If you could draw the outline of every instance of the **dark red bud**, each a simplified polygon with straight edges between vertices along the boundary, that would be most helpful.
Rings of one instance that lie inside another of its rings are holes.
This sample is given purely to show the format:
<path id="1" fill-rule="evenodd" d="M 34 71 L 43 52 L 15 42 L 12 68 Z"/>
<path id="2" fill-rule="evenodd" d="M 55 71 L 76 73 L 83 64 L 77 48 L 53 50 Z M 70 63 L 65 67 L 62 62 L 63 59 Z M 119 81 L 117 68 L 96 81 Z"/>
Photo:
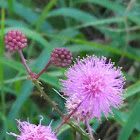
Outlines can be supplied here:
<path id="1" fill-rule="evenodd" d="M 73 59 L 72 55 L 70 51 L 70 50 L 63 48 L 56 48 L 52 51 L 51 56 L 51 62 L 57 67 L 66 67 L 70 66 L 71 63 Z"/>

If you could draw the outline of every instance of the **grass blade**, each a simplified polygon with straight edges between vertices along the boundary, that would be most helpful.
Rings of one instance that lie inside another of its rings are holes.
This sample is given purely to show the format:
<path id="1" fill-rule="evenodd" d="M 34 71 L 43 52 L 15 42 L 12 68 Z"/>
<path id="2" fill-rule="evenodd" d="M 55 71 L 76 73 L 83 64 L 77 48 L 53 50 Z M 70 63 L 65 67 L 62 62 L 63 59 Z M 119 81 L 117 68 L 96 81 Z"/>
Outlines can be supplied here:
<path id="1" fill-rule="evenodd" d="M 5 119 L 6 108 L 5 99 L 4 84 L 3 69 L 3 65 L 4 64 L 0 63 L 0 78 L 1 92 L 1 99 L 2 113 Z M 5 9 L 6 8 L 2 7 L 1 12 L 1 30 L 0 45 L 0 58 L 2 58 L 4 54 L 4 33 L 5 19 Z M 6 133 L 7 129 L 6 122 L 4 118 L 3 123 L 3 129 Z M 5 132 L 5 136 L 6 140 L 7 140 L 7 136 Z M 4 2 L 3 0 L 2 2 Z"/>
<path id="2" fill-rule="evenodd" d="M 29 21 L 27 22 L 32 24 L 37 22 L 36 21 L 39 19 L 39 15 L 34 12 L 30 9 L 24 6 L 16 1 L 14 1 L 14 13 L 20 16 L 27 21 Z M 53 30 L 52 26 L 45 21 L 44 21 L 41 27 L 41 30 L 46 31 L 48 32 Z M 8 9 L 8 6 L 6 1 L 4 1 L 4 5 L 5 9 Z M 0 7 L 2 7 L 2 2 L 0 2 Z"/>
<path id="3" fill-rule="evenodd" d="M 139 99 L 135 106 L 131 112 L 131 113 L 126 123 L 122 129 L 122 131 L 121 132 L 118 140 L 128 140 L 129 137 L 136 124 L 140 119 L 140 108 L 139 110 L 140 106 L 140 101 Z"/>
<path id="4" fill-rule="evenodd" d="M 8 60 L 3 58 L 0 58 L 0 63 L 4 64 L 16 70 L 25 74 L 27 74 L 25 67 L 20 63 L 17 62 L 12 60 Z M 41 75 L 40 79 L 39 77 L 40 80 L 45 82 L 59 89 L 60 89 L 60 85 L 58 84 L 59 82 L 58 78 L 56 77 L 51 76 L 45 73 L 42 75 Z M 34 69 L 34 71 L 38 72 L 38 70 Z"/>
<path id="5" fill-rule="evenodd" d="M 7 3 L 8 1 L 8 6 L 10 18 L 13 18 L 14 10 L 13 4 L 13 0 L 8 0 Z"/>
<path id="6" fill-rule="evenodd" d="M 118 13 L 125 11 L 125 8 L 117 3 L 113 1 L 114 2 L 107 0 L 100 0 L 102 1 L 96 0 L 79 0 L 75 1 L 75 5 L 76 4 L 80 3 L 78 4 L 90 2 L 101 6 L 106 7 L 106 8 L 116 12 L 120 12 Z"/>
<path id="7" fill-rule="evenodd" d="M 50 4 L 47 4 L 45 8 L 44 9 L 44 10 L 41 15 L 37 23 L 36 30 L 37 31 L 39 31 L 40 28 L 42 23 L 43 23 L 44 20 L 47 14 L 51 9 L 53 6 L 58 0 L 52 0 L 48 3 Z"/>
<path id="8" fill-rule="evenodd" d="M 57 38 L 63 40 L 67 40 L 71 42 L 74 42 L 75 43 L 89 46 L 102 49 L 103 50 L 113 53 L 117 55 L 122 55 L 126 57 L 137 61 L 140 62 L 140 57 L 138 57 L 134 55 L 132 55 L 132 54 L 128 52 L 124 52 L 118 49 L 113 48 L 113 47 L 100 44 L 91 42 L 85 41 L 79 39 L 75 39 L 69 38 L 62 36 L 58 36 L 50 34 L 46 34 L 46 36 L 53 38 Z"/>
<path id="9" fill-rule="evenodd" d="M 140 92 L 140 81 L 139 81 L 134 84 L 128 87 L 128 88 L 124 96 L 126 98 L 127 98 L 134 95 L 139 92 Z"/>
<path id="10" fill-rule="evenodd" d="M 70 17 L 76 20 L 78 20 L 85 23 L 87 22 L 91 22 L 95 20 L 95 18 L 90 14 L 77 9 L 71 8 L 59 8 L 61 9 L 57 9 L 52 11 L 47 14 L 47 18 L 54 16 L 65 16 Z"/>
<path id="11" fill-rule="evenodd" d="M 20 93 L 18 97 L 12 106 L 12 107 L 8 115 L 8 118 L 10 121 L 15 120 L 17 114 L 20 110 L 22 106 L 27 99 L 30 95 L 31 92 L 33 88 L 33 86 L 32 82 L 28 81 L 26 81 L 23 85 Z"/>

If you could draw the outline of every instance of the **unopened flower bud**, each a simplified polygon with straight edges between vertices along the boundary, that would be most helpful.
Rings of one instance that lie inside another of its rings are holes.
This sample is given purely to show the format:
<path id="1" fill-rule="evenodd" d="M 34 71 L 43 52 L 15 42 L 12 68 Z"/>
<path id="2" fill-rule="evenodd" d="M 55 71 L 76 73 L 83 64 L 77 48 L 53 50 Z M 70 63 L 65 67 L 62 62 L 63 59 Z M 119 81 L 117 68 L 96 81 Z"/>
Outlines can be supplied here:
<path id="1" fill-rule="evenodd" d="M 25 48 L 27 46 L 27 42 L 26 35 L 22 34 L 23 33 L 19 30 L 15 31 L 17 30 L 12 30 L 8 32 L 7 33 L 4 38 L 5 39 L 4 44 L 5 44 L 5 48 L 9 50 L 11 52 L 16 51 L 14 50 L 19 50 Z"/>
<path id="2" fill-rule="evenodd" d="M 65 67 L 70 66 L 71 63 L 73 59 L 72 55 L 70 51 L 71 50 L 66 49 L 62 47 L 63 48 L 56 48 L 52 51 L 51 56 L 51 62 L 57 67 Z"/>

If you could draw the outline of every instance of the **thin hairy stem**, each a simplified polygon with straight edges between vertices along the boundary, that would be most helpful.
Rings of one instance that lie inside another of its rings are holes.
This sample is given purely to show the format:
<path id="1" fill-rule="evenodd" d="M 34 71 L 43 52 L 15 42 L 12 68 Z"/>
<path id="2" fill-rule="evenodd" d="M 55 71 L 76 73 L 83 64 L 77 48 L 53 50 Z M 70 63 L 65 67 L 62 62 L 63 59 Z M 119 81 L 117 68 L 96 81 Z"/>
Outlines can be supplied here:
<path id="1" fill-rule="evenodd" d="M 24 65 L 26 69 L 30 76 L 31 72 L 31 71 L 26 62 L 26 59 L 25 59 L 21 50 L 18 50 L 19 54 L 21 58 L 22 62 Z"/>
<path id="2" fill-rule="evenodd" d="M 67 116 L 64 117 L 64 119 L 60 124 L 54 131 L 56 133 L 60 128 L 63 124 L 67 123 L 67 122 L 70 118 L 77 110 L 81 103 L 79 103 L 77 107 Z"/>
<path id="3" fill-rule="evenodd" d="M 24 65 L 28 73 L 31 77 L 31 79 L 38 79 L 43 72 L 45 72 L 46 69 L 51 65 L 52 65 L 52 63 L 50 60 L 48 63 L 45 67 L 41 72 L 37 74 L 32 72 L 31 71 L 29 67 L 26 62 L 26 59 L 25 59 L 23 54 L 21 50 L 18 50 L 19 54 L 21 58 L 22 62 Z"/>
<path id="4" fill-rule="evenodd" d="M 47 68 L 51 65 L 52 65 L 52 62 L 50 60 L 48 63 L 41 72 L 38 73 L 35 78 L 37 79 L 41 76 L 40 75 L 44 73 Z"/>
<path id="5" fill-rule="evenodd" d="M 46 101 L 52 105 L 53 109 L 57 111 L 57 113 L 63 118 L 61 119 L 65 119 L 65 115 L 61 112 L 59 108 L 58 108 L 56 103 L 50 99 L 50 97 L 44 92 L 43 87 L 40 86 L 40 82 L 35 79 L 35 81 L 33 78 L 32 80 L 34 84 L 40 92 L 40 94 Z M 89 140 L 95 140 L 93 139 L 87 134 L 78 126 L 71 121 L 69 120 L 67 120 L 66 123 L 68 124 L 74 129 L 78 132 L 83 136 Z"/>
<path id="6" fill-rule="evenodd" d="M 61 112 L 57 106 L 57 104 L 53 101 L 52 101 L 48 95 L 44 92 L 43 87 L 41 87 L 39 83 L 41 83 L 39 81 L 35 80 L 33 80 L 34 85 L 35 85 L 40 92 L 41 96 L 46 100 L 47 100 L 48 103 L 52 105 L 53 109 L 57 111 L 62 118 L 64 118 L 64 116 L 62 112 Z"/>
<path id="7" fill-rule="evenodd" d="M 93 136 L 91 126 L 89 125 L 89 121 L 87 116 L 86 115 L 86 120 L 85 120 L 88 132 L 89 132 L 90 137 L 94 140 L 95 140 Z"/>

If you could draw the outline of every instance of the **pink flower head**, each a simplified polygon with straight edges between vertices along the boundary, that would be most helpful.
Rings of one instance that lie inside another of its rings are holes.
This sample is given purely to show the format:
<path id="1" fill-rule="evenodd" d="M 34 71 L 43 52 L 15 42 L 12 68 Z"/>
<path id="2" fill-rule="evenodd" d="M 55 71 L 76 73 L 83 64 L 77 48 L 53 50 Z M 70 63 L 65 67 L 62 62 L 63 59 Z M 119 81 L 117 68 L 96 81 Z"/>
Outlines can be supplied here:
<path id="1" fill-rule="evenodd" d="M 124 91 L 123 87 L 124 83 L 124 78 L 122 75 L 120 68 L 116 69 L 113 62 L 112 64 L 110 59 L 108 63 L 107 63 L 105 57 L 99 58 L 95 56 L 89 56 L 85 59 L 84 57 L 82 60 L 77 59 L 77 61 L 74 66 L 70 67 L 66 72 L 65 76 L 69 79 L 65 80 L 62 80 L 62 83 L 63 87 L 62 92 L 64 92 L 64 94 L 68 96 L 66 103 L 66 107 L 69 113 L 71 113 L 77 106 L 77 110 L 73 115 L 72 117 L 79 121 L 85 121 L 86 116 L 90 119 L 94 118 L 95 117 L 99 120 L 101 120 L 101 111 L 103 112 L 106 117 L 107 117 L 109 112 L 113 115 L 113 114 L 110 108 L 112 107 L 117 108 L 119 107 L 123 100 L 122 93 Z M 78 108 L 78 104 L 81 104 Z"/>
<path id="2" fill-rule="evenodd" d="M 53 132 L 51 132 L 51 128 L 49 124 L 49 126 L 43 126 L 42 127 L 41 122 L 43 119 L 42 115 L 41 117 L 42 117 L 39 124 L 38 125 L 32 124 L 29 123 L 29 121 L 28 119 L 26 123 L 26 121 L 24 122 L 19 121 L 21 120 L 17 120 L 18 124 L 18 128 L 21 133 L 19 134 L 21 135 L 18 135 L 14 133 L 11 132 L 7 134 L 12 135 L 18 138 L 16 139 L 19 140 L 57 140 L 57 139 Z"/>
<path id="3" fill-rule="evenodd" d="M 25 48 L 27 46 L 27 42 L 26 35 L 22 34 L 23 33 L 19 30 L 15 31 L 17 30 L 12 30 L 8 32 L 7 33 L 4 38 L 5 40 L 4 45 L 5 43 L 5 48 L 9 50 L 11 52 L 16 51 L 14 50 L 19 50 Z"/>

